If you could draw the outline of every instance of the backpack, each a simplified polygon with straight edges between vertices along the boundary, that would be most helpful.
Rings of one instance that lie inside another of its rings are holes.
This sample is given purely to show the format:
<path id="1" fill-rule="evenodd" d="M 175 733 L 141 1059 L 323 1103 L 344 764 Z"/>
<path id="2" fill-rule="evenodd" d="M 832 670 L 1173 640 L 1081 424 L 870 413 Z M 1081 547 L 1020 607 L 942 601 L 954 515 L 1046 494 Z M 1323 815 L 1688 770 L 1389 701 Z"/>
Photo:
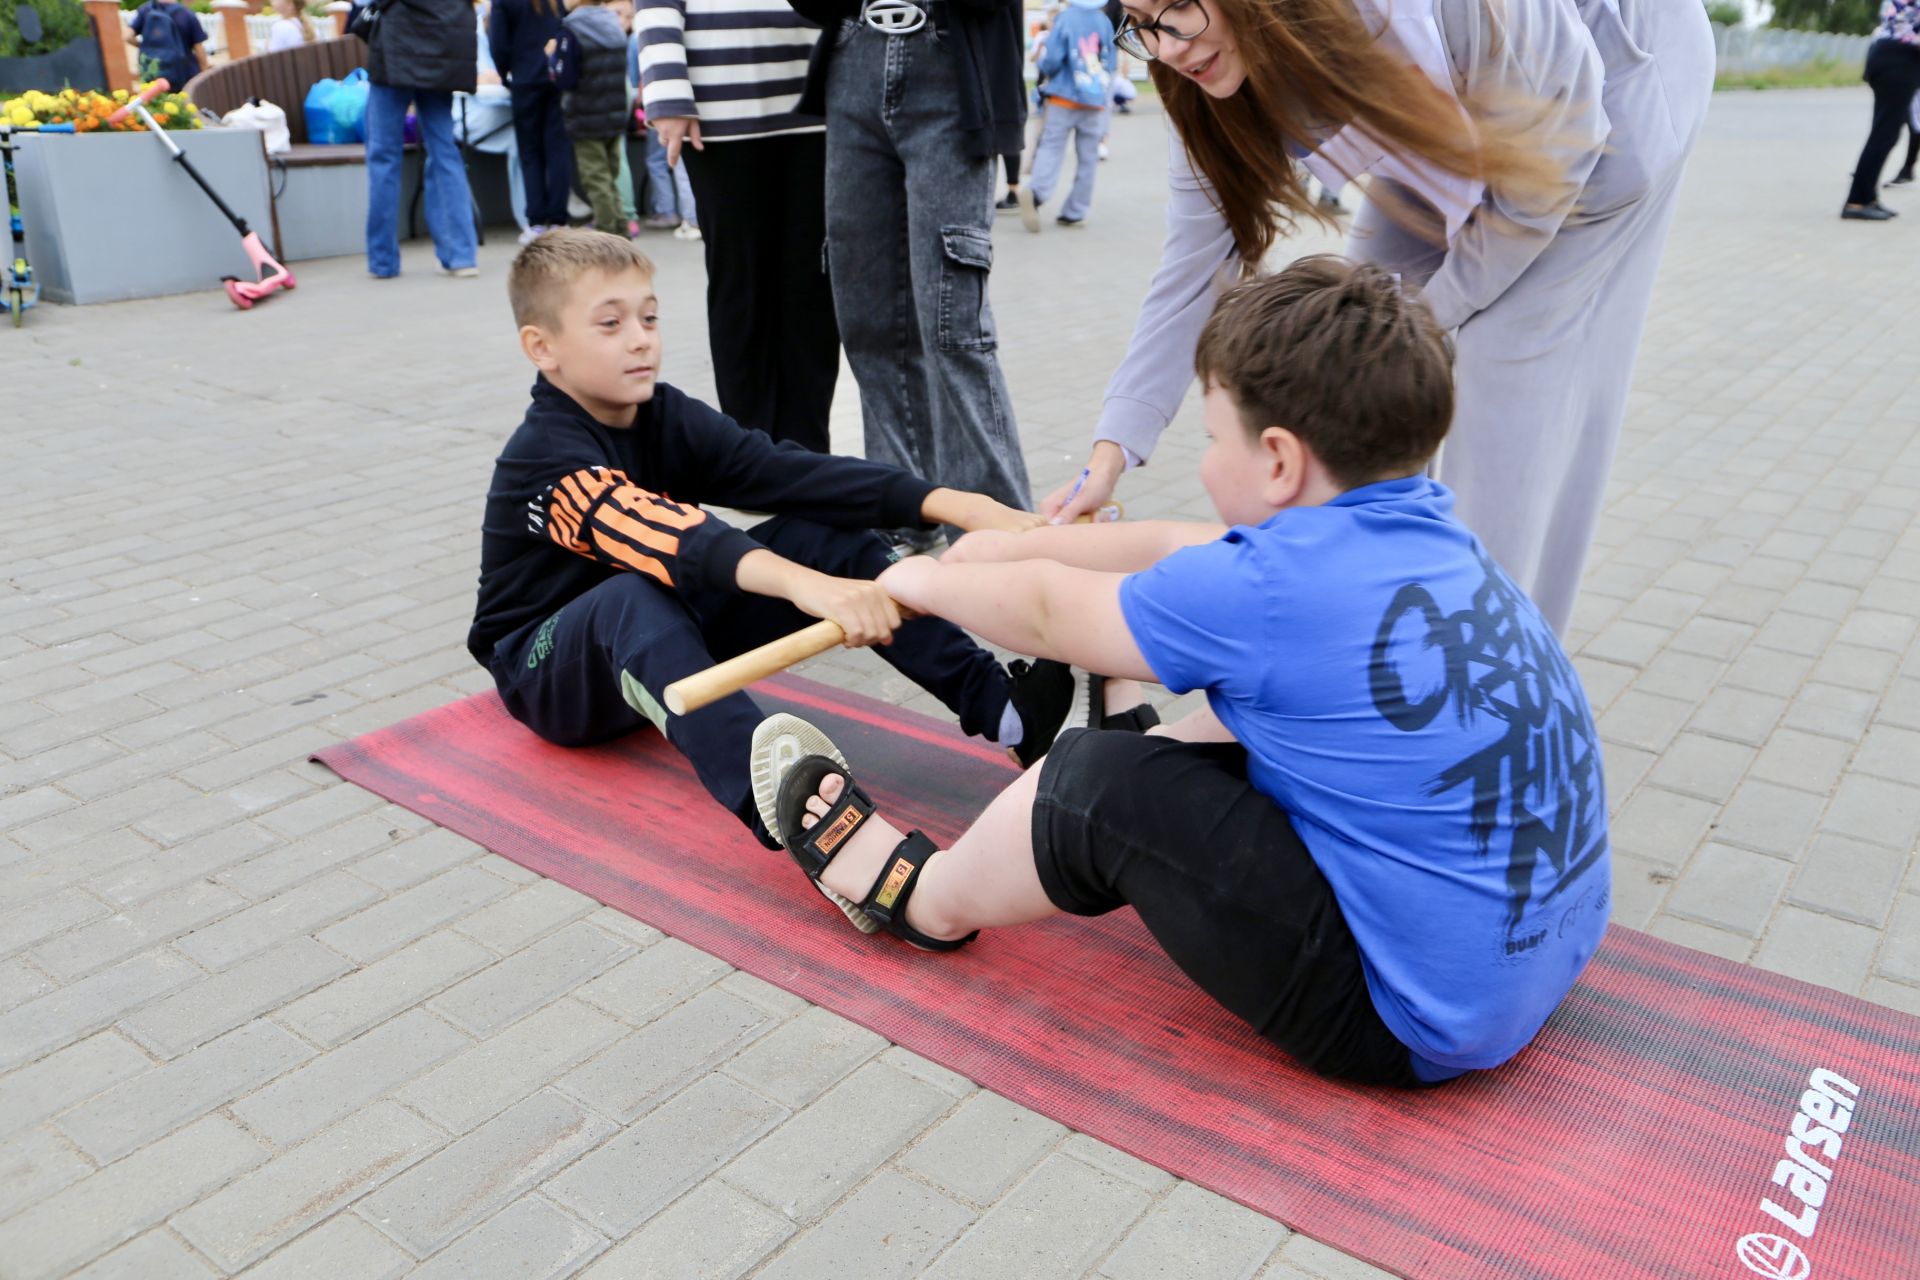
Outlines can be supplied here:
<path id="1" fill-rule="evenodd" d="M 191 57 L 182 41 L 179 30 L 172 21 L 168 7 L 157 0 L 150 0 L 139 31 L 139 54 L 142 72 L 148 79 L 157 78 Z M 177 91 L 183 85 L 171 85 Z"/>

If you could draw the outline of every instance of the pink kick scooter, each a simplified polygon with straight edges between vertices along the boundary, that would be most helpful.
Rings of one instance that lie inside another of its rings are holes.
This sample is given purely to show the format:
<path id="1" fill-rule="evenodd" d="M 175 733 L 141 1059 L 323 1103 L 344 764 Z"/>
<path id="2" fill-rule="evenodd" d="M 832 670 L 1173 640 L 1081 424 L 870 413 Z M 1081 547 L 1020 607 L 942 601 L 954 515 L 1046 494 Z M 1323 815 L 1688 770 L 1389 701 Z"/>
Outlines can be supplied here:
<path id="1" fill-rule="evenodd" d="M 244 310 L 279 289 L 291 290 L 297 285 L 294 275 L 267 250 L 256 233 L 218 195 L 146 108 L 146 103 L 159 94 L 167 92 L 170 86 L 165 79 L 157 79 L 108 119 L 117 124 L 130 113 L 137 114 L 146 127 L 161 141 L 172 157 L 216 205 L 241 235 L 243 248 L 256 270 L 256 279 L 250 281 L 231 276 L 223 277 L 227 293 L 234 305 Z"/>

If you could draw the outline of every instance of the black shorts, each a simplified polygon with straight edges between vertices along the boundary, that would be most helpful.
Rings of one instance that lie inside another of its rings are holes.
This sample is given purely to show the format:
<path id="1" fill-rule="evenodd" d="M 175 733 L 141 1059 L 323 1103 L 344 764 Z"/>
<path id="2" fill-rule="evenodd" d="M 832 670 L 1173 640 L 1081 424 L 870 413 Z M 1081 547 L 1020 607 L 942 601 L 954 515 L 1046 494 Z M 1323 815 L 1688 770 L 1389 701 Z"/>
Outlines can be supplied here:
<path id="1" fill-rule="evenodd" d="M 1194 982 L 1264 1037 L 1317 1073 L 1365 1084 L 1420 1087 L 1408 1050 L 1385 1026 L 1370 1000 L 1358 948 L 1332 891 L 1282 809 L 1248 782 L 1245 750 L 1237 744 L 1200 744 L 1123 732 L 1075 730 L 1061 735 L 1042 764 L 1031 829 L 1039 877 L 1051 901 L 1066 913 L 1093 917 L 1130 903 L 1161 947 Z"/>

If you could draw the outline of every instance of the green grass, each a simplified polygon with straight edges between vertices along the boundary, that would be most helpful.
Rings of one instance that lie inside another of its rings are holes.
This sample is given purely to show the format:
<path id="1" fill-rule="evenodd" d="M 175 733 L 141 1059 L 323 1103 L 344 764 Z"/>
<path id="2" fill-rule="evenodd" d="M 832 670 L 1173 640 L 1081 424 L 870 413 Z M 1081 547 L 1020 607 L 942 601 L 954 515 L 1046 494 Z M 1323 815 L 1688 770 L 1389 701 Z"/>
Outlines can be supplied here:
<path id="1" fill-rule="evenodd" d="M 1715 90 L 1747 89 L 1751 90 L 1845 87 L 1861 83 L 1861 65 L 1823 57 L 1805 66 L 1790 68 L 1769 68 L 1763 71 L 1726 73 L 1716 77 Z"/>

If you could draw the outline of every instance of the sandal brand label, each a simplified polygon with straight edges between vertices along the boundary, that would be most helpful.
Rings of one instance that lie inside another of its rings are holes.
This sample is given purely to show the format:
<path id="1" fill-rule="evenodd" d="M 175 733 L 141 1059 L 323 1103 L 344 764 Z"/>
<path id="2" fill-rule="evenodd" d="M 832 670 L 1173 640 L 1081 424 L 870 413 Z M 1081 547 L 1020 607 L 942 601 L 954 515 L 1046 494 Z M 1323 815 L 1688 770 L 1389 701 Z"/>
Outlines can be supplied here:
<path id="1" fill-rule="evenodd" d="M 891 909 L 912 873 L 913 865 L 904 857 L 895 860 L 885 879 L 884 883 L 874 898 L 876 905 L 884 909 Z"/>
<path id="2" fill-rule="evenodd" d="M 816 845 L 823 854 L 831 856 L 839 844 L 849 835 L 862 819 L 862 815 L 855 809 L 849 807 L 821 833 L 816 838 Z"/>

